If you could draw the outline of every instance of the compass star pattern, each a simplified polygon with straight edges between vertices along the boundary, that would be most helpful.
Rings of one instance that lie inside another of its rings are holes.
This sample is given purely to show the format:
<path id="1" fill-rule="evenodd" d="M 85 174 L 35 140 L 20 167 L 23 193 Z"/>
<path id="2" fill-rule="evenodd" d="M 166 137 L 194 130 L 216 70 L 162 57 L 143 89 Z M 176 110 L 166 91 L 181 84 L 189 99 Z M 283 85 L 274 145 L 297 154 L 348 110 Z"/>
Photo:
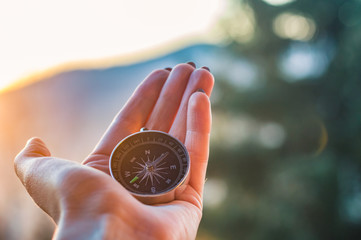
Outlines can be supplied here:
<path id="1" fill-rule="evenodd" d="M 170 153 L 168 152 L 164 153 L 156 160 L 154 160 L 156 156 L 153 156 L 153 161 L 150 161 L 148 156 L 148 160 L 146 163 L 142 157 L 141 159 L 143 163 L 136 162 L 137 165 L 140 165 L 138 166 L 134 166 L 133 168 L 139 171 L 135 171 L 137 177 L 141 178 L 140 179 L 139 183 L 142 183 L 144 179 L 145 181 L 145 185 L 148 185 L 149 180 L 150 180 L 152 187 L 154 184 L 154 180 L 156 180 L 159 184 L 160 182 L 158 178 L 165 179 L 165 176 L 162 176 L 168 174 L 165 170 L 169 168 L 170 167 L 164 167 L 166 163 L 161 161 Z"/>

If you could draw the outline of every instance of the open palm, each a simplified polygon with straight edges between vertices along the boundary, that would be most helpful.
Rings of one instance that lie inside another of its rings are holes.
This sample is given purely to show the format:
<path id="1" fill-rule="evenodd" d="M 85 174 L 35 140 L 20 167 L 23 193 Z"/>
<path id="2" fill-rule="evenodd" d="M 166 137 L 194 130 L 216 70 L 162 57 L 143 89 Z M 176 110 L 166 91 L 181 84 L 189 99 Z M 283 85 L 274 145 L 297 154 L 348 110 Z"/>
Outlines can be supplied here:
<path id="1" fill-rule="evenodd" d="M 205 69 L 195 69 L 191 64 L 179 64 L 172 71 L 164 70 L 153 71 L 140 85 L 114 120 L 92 153 L 83 161 L 83 165 L 68 161 L 51 157 L 49 152 L 44 143 L 38 139 L 32 139 L 17 157 L 15 163 L 17 174 L 37 204 L 53 218 L 58 226 L 55 236 L 60 239 L 114 239 L 118 238 L 157 239 L 186 239 L 195 238 L 202 212 L 202 199 L 204 182 L 208 158 L 209 137 L 211 122 L 209 97 L 213 86 L 213 76 Z M 112 151 L 119 141 L 131 134 L 139 131 L 142 127 L 167 132 L 184 143 L 189 153 L 191 161 L 191 168 L 189 182 L 177 190 L 173 201 L 165 204 L 153 205 L 144 205 L 132 196 L 119 184 L 109 176 L 109 158 Z"/>

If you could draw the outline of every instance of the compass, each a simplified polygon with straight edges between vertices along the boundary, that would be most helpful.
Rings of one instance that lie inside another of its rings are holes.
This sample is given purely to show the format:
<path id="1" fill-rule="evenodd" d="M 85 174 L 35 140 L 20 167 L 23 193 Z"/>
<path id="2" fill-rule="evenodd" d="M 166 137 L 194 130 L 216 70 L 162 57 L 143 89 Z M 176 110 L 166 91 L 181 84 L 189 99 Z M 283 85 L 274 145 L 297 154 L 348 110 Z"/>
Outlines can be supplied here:
<path id="1" fill-rule="evenodd" d="M 142 128 L 140 132 L 135 133 L 122 140 L 114 149 L 111 155 L 109 165 L 111 176 L 127 189 L 130 193 L 141 201 L 148 204 L 161 203 L 171 201 L 174 197 L 174 193 L 175 189 L 184 183 L 188 175 L 190 167 L 189 155 L 184 145 L 179 140 L 164 132 Z"/>

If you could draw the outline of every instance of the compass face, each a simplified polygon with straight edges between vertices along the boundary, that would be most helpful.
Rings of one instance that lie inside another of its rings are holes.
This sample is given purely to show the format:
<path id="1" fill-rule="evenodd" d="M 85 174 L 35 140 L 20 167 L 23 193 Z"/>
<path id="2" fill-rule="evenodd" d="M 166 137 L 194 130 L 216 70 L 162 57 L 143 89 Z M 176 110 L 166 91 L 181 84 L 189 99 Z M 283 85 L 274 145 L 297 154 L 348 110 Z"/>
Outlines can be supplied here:
<path id="1" fill-rule="evenodd" d="M 110 160 L 110 168 L 112 177 L 124 186 L 127 190 L 136 195 L 143 196 L 153 196 L 164 194 L 174 189 L 183 183 L 189 171 L 189 156 L 187 151 L 183 144 L 173 137 L 168 134 L 158 131 L 148 131 L 139 132 L 129 136 L 120 142 L 113 151 Z"/>

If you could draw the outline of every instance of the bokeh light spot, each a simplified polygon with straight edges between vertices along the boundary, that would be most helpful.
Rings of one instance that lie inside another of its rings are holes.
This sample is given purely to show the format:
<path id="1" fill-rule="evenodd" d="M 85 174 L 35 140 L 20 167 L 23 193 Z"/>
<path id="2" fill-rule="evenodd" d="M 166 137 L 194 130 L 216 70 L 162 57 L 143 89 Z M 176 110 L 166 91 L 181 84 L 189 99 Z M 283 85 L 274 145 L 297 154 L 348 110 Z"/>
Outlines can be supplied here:
<path id="1" fill-rule="evenodd" d="M 260 129 L 259 132 L 259 141 L 261 145 L 267 148 L 271 149 L 275 149 L 281 147 L 284 142 L 286 137 L 286 133 L 284 129 L 280 124 L 272 122 L 264 124 Z"/>
<path id="2" fill-rule="evenodd" d="M 234 59 L 233 61 L 228 63 L 228 65 L 224 67 L 229 69 L 229 71 L 225 74 L 227 75 L 227 79 L 234 87 L 244 89 L 251 89 L 255 87 L 256 87 L 257 83 L 259 83 L 259 70 L 256 65 L 245 59 Z"/>
<path id="3" fill-rule="evenodd" d="M 304 43 L 299 43 L 291 44 L 284 54 L 281 55 L 279 66 L 280 64 L 280 69 L 287 78 L 285 80 L 289 82 L 294 82 L 308 78 L 316 78 L 322 75 L 326 71 L 328 67 L 333 54 L 333 50 L 331 46 L 325 42 L 316 45 L 312 45 Z"/>
<path id="4" fill-rule="evenodd" d="M 296 1 L 294 0 L 262 0 L 265 2 L 270 5 L 277 6 L 279 6 L 287 4 Z"/>
<path id="5" fill-rule="evenodd" d="M 227 195 L 228 189 L 227 185 L 225 181 L 220 179 L 215 179 L 211 178 L 213 179 L 207 179 L 204 189 L 204 203 L 205 207 L 215 208 L 217 207 L 226 199 Z"/>
<path id="6" fill-rule="evenodd" d="M 253 138 L 253 134 L 255 133 L 258 126 L 254 119 L 247 115 L 239 114 L 235 115 L 233 114 L 229 114 L 222 112 L 214 112 L 212 118 L 213 125 L 215 126 L 212 131 L 212 141 L 226 148 L 240 147 L 248 141 L 249 141 Z"/>
<path id="7" fill-rule="evenodd" d="M 233 39 L 238 42 L 243 43 L 249 42 L 253 39 L 255 30 L 255 21 L 254 14 L 252 8 L 246 5 L 241 8 L 235 14 L 236 21 L 232 21 L 230 27 L 229 32 Z"/>
<path id="8" fill-rule="evenodd" d="M 254 13 L 253 9 L 249 5 L 242 3 L 232 3 L 226 8 L 228 9 L 227 14 L 224 15 L 219 24 L 216 28 L 218 35 L 220 36 L 221 42 L 234 41 L 240 43 L 246 43 L 250 42 L 254 39 L 256 22 Z"/>
<path id="9" fill-rule="evenodd" d="M 282 38 L 290 39 L 294 40 L 307 41 L 313 37 L 316 30 L 316 25 L 314 21 L 310 18 L 298 14 L 288 13 L 282 13 L 276 17 L 273 23 L 273 30 L 276 35 Z"/>

